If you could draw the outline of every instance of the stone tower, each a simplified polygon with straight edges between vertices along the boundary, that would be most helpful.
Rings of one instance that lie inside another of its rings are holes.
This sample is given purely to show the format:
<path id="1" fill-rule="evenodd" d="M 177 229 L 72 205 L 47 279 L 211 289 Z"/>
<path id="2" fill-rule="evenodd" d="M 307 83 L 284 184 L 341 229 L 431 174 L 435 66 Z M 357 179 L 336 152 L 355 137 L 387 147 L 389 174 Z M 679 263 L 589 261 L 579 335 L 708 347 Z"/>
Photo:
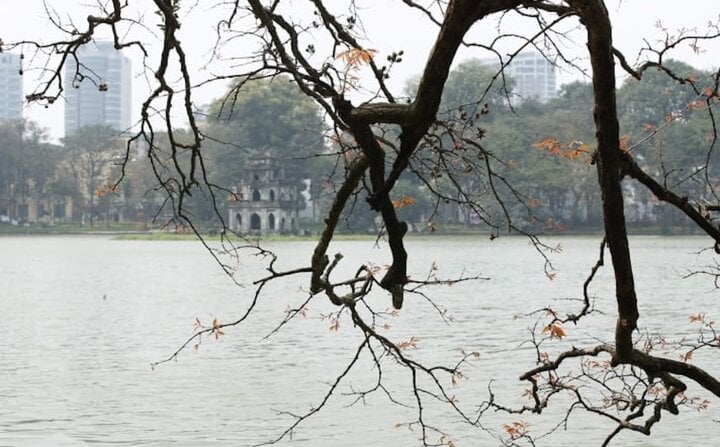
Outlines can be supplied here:
<path id="1" fill-rule="evenodd" d="M 243 178 L 238 185 L 234 188 L 228 204 L 229 217 L 228 222 L 231 229 L 240 233 L 270 234 L 293 233 L 298 231 L 298 212 L 302 205 L 302 197 L 299 192 L 298 183 L 287 177 L 284 169 L 277 160 L 267 155 L 255 156 L 248 161 Z"/>

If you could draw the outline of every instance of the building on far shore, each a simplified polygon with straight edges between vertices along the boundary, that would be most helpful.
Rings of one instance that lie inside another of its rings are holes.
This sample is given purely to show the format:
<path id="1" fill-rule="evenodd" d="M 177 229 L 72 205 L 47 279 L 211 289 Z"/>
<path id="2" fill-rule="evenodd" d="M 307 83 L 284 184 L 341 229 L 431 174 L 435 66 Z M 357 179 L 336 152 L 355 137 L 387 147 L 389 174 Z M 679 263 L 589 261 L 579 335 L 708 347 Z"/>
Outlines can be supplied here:
<path id="1" fill-rule="evenodd" d="M 244 176 L 233 190 L 228 202 L 228 211 L 229 215 L 228 224 L 230 229 L 242 234 L 270 234 L 293 233 L 298 231 L 299 212 L 304 202 L 299 190 L 299 182 L 288 177 L 279 161 L 266 155 L 260 155 L 249 160 L 246 166 Z"/>
<path id="2" fill-rule="evenodd" d="M 519 103 L 528 99 L 534 99 L 540 102 L 544 103 L 557 96 L 557 67 L 543 55 L 532 50 L 520 53 L 513 58 L 505 68 L 505 75 L 514 80 L 513 97 L 513 103 Z M 482 63 L 487 66 L 499 68 L 499 63 L 497 59 L 483 59 Z"/>
<path id="3" fill-rule="evenodd" d="M 23 78 L 21 74 L 21 59 L 19 55 L 11 53 L 0 53 L 0 122 L 11 120 L 18 120 L 22 118 L 23 95 Z"/>
<path id="4" fill-rule="evenodd" d="M 20 224 L 33 223 L 55 224 L 71 222 L 73 219 L 73 211 L 74 209 L 72 197 L 55 195 L 40 197 L 36 194 L 7 198 L 0 198 L 0 223 Z"/>
<path id="5" fill-rule="evenodd" d="M 131 127 L 131 62 L 109 41 L 99 41 L 94 44 L 85 45 L 78 52 L 80 68 L 69 62 L 65 65 L 65 136 L 69 135 L 79 128 L 90 125 L 106 125 L 122 133 Z"/>
<path id="6" fill-rule="evenodd" d="M 556 67 L 552 62 L 548 61 L 546 57 L 537 52 L 524 52 L 517 55 L 510 63 L 506 69 L 506 74 L 516 81 L 514 93 L 518 95 L 521 100 L 532 98 L 544 103 L 557 96 L 556 81 Z"/>

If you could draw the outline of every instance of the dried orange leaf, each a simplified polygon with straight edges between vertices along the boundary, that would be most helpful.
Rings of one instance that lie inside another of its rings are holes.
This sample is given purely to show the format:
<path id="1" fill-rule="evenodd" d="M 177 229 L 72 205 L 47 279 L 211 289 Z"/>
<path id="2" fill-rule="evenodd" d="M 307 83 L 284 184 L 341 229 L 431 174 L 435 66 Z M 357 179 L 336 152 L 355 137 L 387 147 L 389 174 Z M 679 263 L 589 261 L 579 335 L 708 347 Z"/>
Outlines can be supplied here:
<path id="1" fill-rule="evenodd" d="M 416 203 L 416 199 L 412 197 L 408 196 L 404 196 L 392 201 L 392 203 L 393 207 L 397 209 L 402 208 L 413 205 Z"/>
<path id="2" fill-rule="evenodd" d="M 562 339 L 567 334 L 564 330 L 560 325 L 556 323 L 552 323 L 543 328 L 542 333 L 549 334 L 551 339 L 554 338 Z"/>

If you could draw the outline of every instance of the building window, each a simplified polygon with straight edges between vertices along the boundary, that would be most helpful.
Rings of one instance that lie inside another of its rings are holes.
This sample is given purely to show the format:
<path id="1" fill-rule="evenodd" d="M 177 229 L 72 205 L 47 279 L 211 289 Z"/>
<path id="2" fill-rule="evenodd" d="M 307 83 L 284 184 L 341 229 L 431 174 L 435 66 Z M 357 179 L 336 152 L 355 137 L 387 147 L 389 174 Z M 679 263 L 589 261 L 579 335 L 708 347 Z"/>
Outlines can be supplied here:
<path id="1" fill-rule="evenodd" d="M 236 213 L 235 217 L 236 223 L 236 228 L 239 232 L 242 228 L 242 216 L 240 213 Z"/>
<path id="2" fill-rule="evenodd" d="M 260 201 L 261 199 L 261 195 L 259 190 L 255 189 L 253 189 L 252 196 L 252 201 Z"/>
<path id="3" fill-rule="evenodd" d="M 65 203 L 56 203 L 53 208 L 53 218 L 56 219 L 65 219 L 66 217 L 66 207 Z"/>
<path id="4" fill-rule="evenodd" d="M 260 216 L 256 213 L 251 214 L 250 223 L 250 228 L 251 230 L 260 231 L 261 229 L 261 220 Z"/>
<path id="5" fill-rule="evenodd" d="M 275 230 L 275 218 L 274 214 L 270 213 L 268 216 L 268 229 L 271 230 Z"/>
<path id="6" fill-rule="evenodd" d="M 275 192 L 272 188 L 269 193 L 269 197 L 270 201 L 274 201 L 275 199 Z"/>
<path id="7" fill-rule="evenodd" d="M 29 212 L 29 208 L 27 204 L 21 204 L 17 206 L 17 216 L 19 220 L 23 222 L 28 220 Z"/>

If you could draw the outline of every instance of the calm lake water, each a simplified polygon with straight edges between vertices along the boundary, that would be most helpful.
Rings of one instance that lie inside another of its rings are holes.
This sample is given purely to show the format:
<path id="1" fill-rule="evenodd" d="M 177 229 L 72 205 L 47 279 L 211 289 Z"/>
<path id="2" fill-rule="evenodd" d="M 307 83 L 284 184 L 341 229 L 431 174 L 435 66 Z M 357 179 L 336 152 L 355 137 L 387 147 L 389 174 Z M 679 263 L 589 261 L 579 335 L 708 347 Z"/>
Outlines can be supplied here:
<path id="1" fill-rule="evenodd" d="M 197 351 L 187 350 L 176 361 L 151 369 L 149 365 L 170 355 L 193 331 L 194 319 L 230 321 L 240 316 L 252 298 L 253 287 L 238 288 L 227 278 L 197 241 L 123 241 L 101 236 L 0 237 L 0 446 L 248 446 L 275 438 L 292 422 L 282 411 L 302 413 L 318 404 L 329 384 L 341 372 L 361 340 L 346 317 L 335 332 L 323 316 L 335 310 L 322 298 L 310 303 L 306 317 L 296 319 L 272 337 L 263 339 L 283 317 L 285 310 L 305 300 L 306 276 L 269 286 L 253 316 L 242 326 L 228 329 L 219 340 L 205 338 Z M 558 275 L 552 282 L 543 275 L 543 261 L 522 238 L 460 238 L 412 239 L 407 245 L 412 258 L 411 276 L 422 277 L 436 260 L 440 277 L 481 274 L 492 279 L 431 290 L 454 321 L 447 326 L 421 297 L 408 297 L 400 316 L 389 319 L 383 334 L 398 342 L 416 336 L 419 348 L 407 353 L 430 364 L 456 361 L 460 348 L 481 354 L 454 391 L 462 407 L 470 411 L 486 398 L 489 380 L 499 399 L 518 404 L 525 386 L 516 377 L 533 366 L 533 351 L 522 344 L 535 319 L 517 317 L 548 304 L 573 311 L 584 279 L 597 255 L 599 239 L 588 237 L 555 238 L 564 250 L 552 257 Z M 680 279 L 689 267 L 713 263 L 710 254 L 696 254 L 708 241 L 700 238 L 635 237 L 631 242 L 636 269 L 643 328 L 677 338 L 695 334 L 687 316 L 701 312 L 720 319 L 720 297 L 708 278 Z M 363 359 L 325 410 L 306 421 L 283 446 L 418 446 L 418 434 L 399 424 L 414 420 L 414 411 L 392 405 L 380 394 L 369 397 L 364 405 L 347 406 L 354 400 L 348 393 L 372 382 L 375 373 L 368 359 Z M 720 434 L 718 400 L 711 399 L 710 410 L 700 413 L 686 408 L 680 416 L 664 415 L 652 438 L 625 432 L 613 446 L 676 446 L 717 445 Z M 580 327 L 566 327 L 569 337 L 548 350 L 590 345 L 612 338 L 614 311 L 609 267 L 603 268 L 592 289 L 599 308 L 609 314 L 592 316 Z M 538 445 L 567 446 L 599 445 L 613 426 L 578 411 L 570 419 L 568 429 L 542 439 Z M 456 446 L 494 446 L 500 443 L 485 431 L 453 423 L 451 413 L 430 409 L 433 424 L 451 432 Z M 330 252 L 342 251 L 346 256 L 339 270 L 354 271 L 359 262 L 388 263 L 387 253 L 368 242 L 336 242 Z M 545 415 L 515 417 L 497 413 L 488 415 L 484 427 L 502 436 L 502 424 L 522 418 L 534 434 L 545 433 L 557 420 L 558 412 Z M 280 256 L 278 269 L 306 266 L 313 244 L 305 242 L 269 243 Z M 408 371 L 387 362 L 384 378 L 398 400 L 410 403 Z M 256 278 L 262 267 L 257 257 L 242 258 L 237 280 Z M 696 356 L 694 362 L 720 372 L 720 352 Z M 375 302 L 382 308 L 390 299 L 380 293 Z"/>

